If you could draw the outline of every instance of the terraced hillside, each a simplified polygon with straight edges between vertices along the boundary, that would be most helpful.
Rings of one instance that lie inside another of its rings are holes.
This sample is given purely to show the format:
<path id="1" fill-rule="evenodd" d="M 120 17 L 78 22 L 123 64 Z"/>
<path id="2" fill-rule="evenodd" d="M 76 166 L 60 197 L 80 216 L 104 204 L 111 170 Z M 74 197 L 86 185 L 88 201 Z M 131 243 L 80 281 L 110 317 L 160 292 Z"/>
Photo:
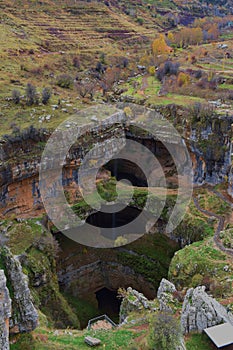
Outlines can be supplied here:
<path id="1" fill-rule="evenodd" d="M 135 43 L 135 40 L 142 40 L 144 36 L 153 36 L 153 30 L 145 28 L 126 15 L 116 12 L 114 7 L 106 6 L 104 3 L 80 1 L 76 3 L 59 1 L 54 2 L 52 1 L 39 2 L 35 1 L 24 1 L 23 3 L 19 1 L 0 1 L 1 19 L 1 40 L 6 51 L 13 50 L 16 55 L 18 50 L 24 48 L 30 44 L 32 48 L 36 48 L 46 49 L 52 52 L 62 50 L 80 50 L 88 52 L 99 50 L 107 46 L 111 46 L 111 51 L 114 47 L 115 43 L 119 43 L 120 48 L 128 46 L 129 42 Z M 11 36 L 10 42 L 6 39 Z"/>

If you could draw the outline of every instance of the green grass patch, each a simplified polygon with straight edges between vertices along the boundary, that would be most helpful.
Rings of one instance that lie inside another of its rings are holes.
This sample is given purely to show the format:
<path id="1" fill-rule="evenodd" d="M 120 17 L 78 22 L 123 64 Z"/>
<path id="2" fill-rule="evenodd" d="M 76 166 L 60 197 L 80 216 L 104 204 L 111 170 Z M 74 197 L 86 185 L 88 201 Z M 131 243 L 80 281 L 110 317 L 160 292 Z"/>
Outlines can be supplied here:
<path id="1" fill-rule="evenodd" d="M 203 333 L 204 334 L 191 334 L 186 342 L 186 346 L 187 350 L 211 350 L 212 348 L 212 344 L 207 335 Z"/>
<path id="2" fill-rule="evenodd" d="M 49 331 L 46 329 L 39 329 L 34 332 L 34 337 L 30 334 L 24 334 L 19 336 L 17 343 L 11 345 L 11 350 L 65 350 L 87 350 L 91 348 L 88 345 L 84 343 L 85 336 L 90 335 L 97 338 L 101 340 L 101 344 L 97 349 L 104 350 L 125 350 L 130 348 L 134 342 L 134 338 L 138 337 L 143 332 L 136 332 L 132 330 L 121 328 L 115 330 L 109 331 L 85 331 L 83 332 L 71 331 L 72 335 L 66 334 L 65 335 L 65 331 L 59 331 L 59 335 L 55 335 L 53 331 Z"/>

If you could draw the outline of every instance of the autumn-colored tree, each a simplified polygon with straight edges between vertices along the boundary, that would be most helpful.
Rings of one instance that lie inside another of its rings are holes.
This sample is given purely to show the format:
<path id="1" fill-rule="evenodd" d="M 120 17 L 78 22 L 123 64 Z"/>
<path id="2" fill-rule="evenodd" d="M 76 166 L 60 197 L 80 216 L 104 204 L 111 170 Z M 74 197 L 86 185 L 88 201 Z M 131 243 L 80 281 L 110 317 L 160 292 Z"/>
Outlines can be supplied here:
<path id="1" fill-rule="evenodd" d="M 145 53 L 140 59 L 140 65 L 147 66 L 150 64 L 151 58 L 149 54 Z"/>
<path id="2" fill-rule="evenodd" d="M 216 40 L 219 36 L 219 32 L 217 24 L 213 24 L 208 31 L 208 35 L 209 39 L 214 40 Z"/>
<path id="3" fill-rule="evenodd" d="M 202 42 L 203 38 L 203 33 L 201 28 L 199 27 L 195 28 L 192 28 L 191 35 L 193 42 L 193 44 L 200 44 Z"/>
<path id="4" fill-rule="evenodd" d="M 184 28 L 175 34 L 174 39 L 174 41 L 178 47 L 184 47 L 190 45 L 199 44 L 202 42 L 203 38 L 203 33 L 201 28 L 199 27 L 195 28 Z"/>
<path id="5" fill-rule="evenodd" d="M 179 86 L 188 85 L 190 82 L 190 76 L 187 74 L 183 72 L 180 72 L 177 78 L 177 82 Z"/>
<path id="6" fill-rule="evenodd" d="M 120 80 L 121 76 L 121 69 L 116 67 L 112 67 L 114 68 L 108 68 L 104 74 L 104 75 L 100 83 L 100 85 L 102 89 L 103 95 L 105 95 L 107 91 L 108 91 L 112 88 L 113 84 Z"/>
<path id="7" fill-rule="evenodd" d="M 172 32 L 169 32 L 167 38 L 169 42 L 170 43 L 174 43 L 174 36 Z"/>
<path id="8" fill-rule="evenodd" d="M 168 46 L 165 40 L 165 38 L 163 34 L 160 34 L 159 37 L 154 40 L 152 44 L 152 51 L 154 58 L 159 55 L 167 54 L 173 51 L 171 47 Z"/>

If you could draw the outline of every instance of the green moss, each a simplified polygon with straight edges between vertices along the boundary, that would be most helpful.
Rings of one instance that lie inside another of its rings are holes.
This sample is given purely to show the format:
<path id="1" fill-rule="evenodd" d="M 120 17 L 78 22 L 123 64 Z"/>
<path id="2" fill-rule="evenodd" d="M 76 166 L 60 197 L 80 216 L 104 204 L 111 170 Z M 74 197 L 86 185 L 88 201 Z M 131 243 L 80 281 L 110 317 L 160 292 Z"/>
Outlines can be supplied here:
<path id="1" fill-rule="evenodd" d="M 175 243 L 170 241 L 167 237 L 161 234 L 157 234 L 151 235 L 149 234 L 129 245 L 125 246 L 125 248 L 134 251 L 136 255 L 125 252 L 118 252 L 118 261 L 122 264 L 130 267 L 137 273 L 141 274 L 157 288 L 160 282 L 163 277 L 167 277 L 167 273 L 171 259 L 178 247 Z"/>
<path id="2" fill-rule="evenodd" d="M 35 240 L 40 238 L 43 232 L 43 228 L 41 224 L 39 223 L 38 219 L 31 219 L 21 223 L 14 222 L 11 228 L 9 229 L 7 234 L 9 237 L 8 245 L 13 254 L 18 255 L 24 252 L 30 248 L 33 244 Z"/>

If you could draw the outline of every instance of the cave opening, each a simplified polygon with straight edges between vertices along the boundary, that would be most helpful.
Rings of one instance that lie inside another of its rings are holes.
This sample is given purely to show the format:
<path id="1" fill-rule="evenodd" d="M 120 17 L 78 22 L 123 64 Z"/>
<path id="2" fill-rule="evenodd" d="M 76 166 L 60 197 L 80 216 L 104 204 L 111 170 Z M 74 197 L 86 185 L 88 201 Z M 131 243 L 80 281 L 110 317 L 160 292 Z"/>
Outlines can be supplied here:
<path id="1" fill-rule="evenodd" d="M 98 310 L 102 313 L 100 314 L 105 314 L 111 318 L 115 323 L 119 323 L 119 316 L 121 300 L 118 296 L 118 295 L 117 291 L 111 290 L 105 287 L 96 292 L 96 297 L 98 304 Z"/>

